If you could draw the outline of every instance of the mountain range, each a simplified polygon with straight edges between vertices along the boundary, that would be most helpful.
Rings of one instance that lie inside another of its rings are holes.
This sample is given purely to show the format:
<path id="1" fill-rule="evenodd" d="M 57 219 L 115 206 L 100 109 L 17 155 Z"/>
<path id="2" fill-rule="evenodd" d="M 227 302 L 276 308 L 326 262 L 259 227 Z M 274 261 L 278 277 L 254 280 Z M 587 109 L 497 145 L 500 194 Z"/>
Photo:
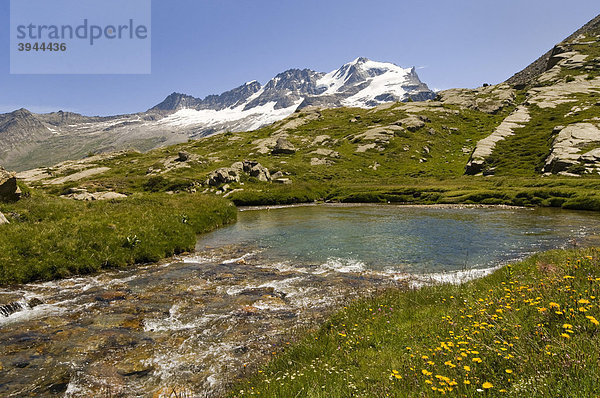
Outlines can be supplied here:
<path id="1" fill-rule="evenodd" d="M 403 101 L 423 101 L 435 98 L 436 94 L 420 80 L 414 68 L 408 69 L 389 63 L 377 62 L 364 58 L 358 58 L 329 73 L 316 72 L 309 69 L 291 69 L 277 75 L 263 86 L 258 81 L 252 81 L 219 95 L 211 95 L 202 99 L 179 93 L 171 93 L 165 100 L 146 111 L 140 113 L 105 117 L 90 117 L 63 111 L 45 114 L 35 114 L 23 108 L 0 116 L 0 164 L 10 169 L 23 170 L 34 167 L 48 166 L 67 159 L 77 159 L 92 154 L 128 149 L 144 151 L 222 132 L 230 131 L 234 132 L 254 130 L 287 117 L 296 111 L 311 106 L 322 108 L 347 107 L 371 108 L 384 103 Z"/>

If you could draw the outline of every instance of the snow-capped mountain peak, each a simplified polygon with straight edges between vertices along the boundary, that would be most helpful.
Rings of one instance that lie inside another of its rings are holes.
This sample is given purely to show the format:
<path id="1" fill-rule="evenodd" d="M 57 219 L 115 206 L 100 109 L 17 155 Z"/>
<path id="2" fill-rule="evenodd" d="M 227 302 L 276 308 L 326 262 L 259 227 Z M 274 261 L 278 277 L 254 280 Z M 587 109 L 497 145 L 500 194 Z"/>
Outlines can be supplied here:
<path id="1" fill-rule="evenodd" d="M 172 113 L 159 123 L 180 127 L 189 127 L 204 135 L 226 130 L 233 131 L 251 130 L 284 118 L 303 107 L 314 105 L 324 108 L 344 106 L 370 108 L 386 102 L 405 101 L 411 99 L 419 101 L 434 98 L 435 94 L 424 84 L 420 81 L 414 69 L 406 69 L 391 63 L 379 62 L 360 57 L 329 73 L 316 72 L 309 69 L 290 69 L 277 75 L 263 86 L 256 81 L 248 82 L 237 88 L 217 96 L 211 96 L 201 99 L 175 93 L 151 110 L 170 111 Z"/>

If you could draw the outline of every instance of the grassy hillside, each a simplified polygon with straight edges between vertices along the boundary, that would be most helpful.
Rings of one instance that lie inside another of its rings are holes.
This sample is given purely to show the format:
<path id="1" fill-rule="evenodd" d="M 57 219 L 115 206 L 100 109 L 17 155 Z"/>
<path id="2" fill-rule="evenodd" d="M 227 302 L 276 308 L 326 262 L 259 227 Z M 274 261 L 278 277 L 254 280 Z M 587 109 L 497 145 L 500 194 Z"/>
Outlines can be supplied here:
<path id="1" fill-rule="evenodd" d="M 238 385 L 231 396 L 306 397 L 414 397 L 446 395 L 466 397 L 479 396 L 575 397 L 594 396 L 598 394 L 600 347 L 600 308 L 598 304 L 600 289 L 600 254 L 596 248 L 577 251 L 554 251 L 534 256 L 520 263 L 508 266 L 483 279 L 457 286 L 449 285 L 425 287 L 417 290 L 390 291 L 380 296 L 353 303 L 336 314 L 317 331 L 310 334 L 277 355 L 272 362 L 250 379 Z"/>
<path id="2" fill-rule="evenodd" d="M 600 210 L 600 180 L 593 175 L 577 178 L 558 176 L 541 177 L 538 170 L 549 149 L 548 128 L 532 129 L 522 136 L 516 135 L 498 146 L 497 175 L 489 177 L 465 176 L 464 169 L 476 142 L 490 133 L 515 106 L 506 107 L 496 115 L 439 103 L 415 104 L 392 104 L 388 109 L 336 109 L 298 113 L 286 120 L 253 132 L 228 133 L 144 153 L 130 152 L 93 162 L 93 167 L 106 167 L 111 169 L 100 175 L 62 184 L 31 183 L 52 195 L 59 195 L 74 187 L 87 188 L 90 192 L 112 190 L 126 194 L 173 191 L 214 193 L 225 195 L 237 205 L 249 205 L 302 202 L 318 200 L 329 201 L 431 203 L 475 203 L 548 206 Z M 282 171 L 293 184 L 285 185 L 263 182 L 244 173 L 240 182 L 217 187 L 203 185 L 209 172 L 246 159 L 258 161 L 272 172 Z M 297 150 L 295 154 L 279 155 L 258 152 L 262 143 L 281 135 L 282 130 Z M 415 128 L 398 128 L 385 138 L 365 139 L 365 132 L 380 127 L 402 125 L 402 120 L 415 115 L 425 119 L 422 126 Z M 78 170 L 50 169 L 55 177 L 65 176 Z M 185 162 L 175 161 L 179 151 L 187 151 L 191 158 Z M 361 146 L 370 144 L 379 148 L 356 152 Z M 302 124 L 289 129 L 284 128 L 289 123 Z"/>

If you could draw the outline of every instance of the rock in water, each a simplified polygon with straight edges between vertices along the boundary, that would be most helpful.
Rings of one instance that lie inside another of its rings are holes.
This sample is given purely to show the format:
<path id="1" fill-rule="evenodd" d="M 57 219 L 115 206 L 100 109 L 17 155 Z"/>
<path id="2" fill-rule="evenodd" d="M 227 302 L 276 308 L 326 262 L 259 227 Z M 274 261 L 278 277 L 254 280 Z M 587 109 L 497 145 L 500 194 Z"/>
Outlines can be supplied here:
<path id="1" fill-rule="evenodd" d="M 294 154 L 296 151 L 295 147 L 286 139 L 284 138 L 279 138 L 277 141 L 275 146 L 273 150 L 272 149 L 272 154 Z"/>
<path id="2" fill-rule="evenodd" d="M 21 195 L 21 191 L 17 185 L 16 175 L 7 171 L 0 166 L 0 201 L 9 202 L 13 202 L 19 200 Z"/>
<path id="3" fill-rule="evenodd" d="M 10 223 L 9 222 L 5 216 L 0 212 L 0 225 L 6 224 Z"/>

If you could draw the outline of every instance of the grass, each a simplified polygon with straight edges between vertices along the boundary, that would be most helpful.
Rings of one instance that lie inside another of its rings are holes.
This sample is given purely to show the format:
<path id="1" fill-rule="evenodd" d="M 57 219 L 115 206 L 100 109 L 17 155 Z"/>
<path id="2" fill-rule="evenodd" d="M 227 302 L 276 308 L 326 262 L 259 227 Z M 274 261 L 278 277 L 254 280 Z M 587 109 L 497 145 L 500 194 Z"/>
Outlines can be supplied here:
<path id="1" fill-rule="evenodd" d="M 0 209 L 12 223 L 0 227 L 0 285 L 11 284 L 68 277 L 73 275 L 94 273 L 102 269 L 123 267 L 139 263 L 155 262 L 166 257 L 194 249 L 197 234 L 215 229 L 236 219 L 236 209 L 229 201 L 214 196 L 182 194 L 177 195 L 155 194 L 136 195 L 123 201 L 91 202 L 81 202 L 53 197 L 35 192 L 31 196 L 13 204 L 0 205 Z"/>
<path id="2" fill-rule="evenodd" d="M 269 364 L 249 379 L 238 384 L 231 395 L 238 397 L 257 395 L 269 397 L 417 397 L 446 395 L 465 397 L 484 396 L 571 397 L 594 396 L 599 393 L 600 327 L 600 253 L 597 248 L 573 251 L 553 251 L 536 255 L 520 263 L 507 266 L 484 278 L 461 285 L 440 285 L 405 291 L 393 290 L 376 297 L 354 302 L 333 316 L 318 330 L 309 334 L 275 356 Z"/>

